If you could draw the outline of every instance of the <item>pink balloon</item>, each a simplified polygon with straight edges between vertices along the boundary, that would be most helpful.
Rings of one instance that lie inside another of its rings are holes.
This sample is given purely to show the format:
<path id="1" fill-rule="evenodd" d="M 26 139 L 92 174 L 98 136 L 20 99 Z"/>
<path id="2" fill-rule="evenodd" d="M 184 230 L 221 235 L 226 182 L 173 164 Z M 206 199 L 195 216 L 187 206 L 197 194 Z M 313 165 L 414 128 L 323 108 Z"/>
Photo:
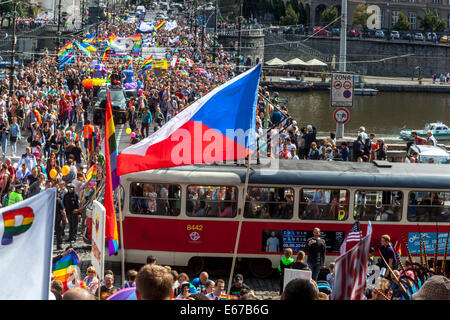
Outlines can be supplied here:
<path id="1" fill-rule="evenodd" d="M 134 138 L 136 136 L 135 132 L 133 132 L 130 134 L 131 138 Z"/>

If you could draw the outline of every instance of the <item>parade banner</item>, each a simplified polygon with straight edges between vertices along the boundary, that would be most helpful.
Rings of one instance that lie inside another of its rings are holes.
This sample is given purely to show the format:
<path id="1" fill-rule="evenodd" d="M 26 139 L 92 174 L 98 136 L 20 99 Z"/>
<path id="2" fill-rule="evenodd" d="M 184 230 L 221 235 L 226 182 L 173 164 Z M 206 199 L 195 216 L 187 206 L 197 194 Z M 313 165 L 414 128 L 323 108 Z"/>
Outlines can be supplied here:
<path id="1" fill-rule="evenodd" d="M 424 244 L 425 249 L 427 253 L 435 252 L 436 244 L 436 232 L 422 232 L 421 234 Z M 408 236 L 408 244 L 409 250 L 411 254 L 420 254 L 421 250 L 420 249 L 420 237 L 418 232 L 410 232 Z M 443 233 L 439 232 L 438 247 L 438 254 L 445 254 L 446 243 L 448 234 L 447 231 Z"/>
<path id="2" fill-rule="evenodd" d="M 50 188 L 34 196 L 4 208 L 0 209 L 0 235 L 1 239 L 0 248 L 0 300 L 45 300 L 49 299 L 50 283 L 50 277 L 52 270 L 52 252 L 56 199 L 56 188 Z"/>
<path id="3" fill-rule="evenodd" d="M 152 68 L 158 69 L 162 69 L 164 70 L 168 69 L 168 65 L 169 67 L 167 60 L 163 59 L 164 60 L 154 61 L 152 63 Z"/>
<path id="4" fill-rule="evenodd" d="M 101 203 L 96 200 L 93 201 L 92 222 L 92 242 L 91 259 L 91 263 L 97 271 L 100 279 L 104 279 L 104 265 L 105 243 L 105 219 L 106 211 L 104 207 Z"/>

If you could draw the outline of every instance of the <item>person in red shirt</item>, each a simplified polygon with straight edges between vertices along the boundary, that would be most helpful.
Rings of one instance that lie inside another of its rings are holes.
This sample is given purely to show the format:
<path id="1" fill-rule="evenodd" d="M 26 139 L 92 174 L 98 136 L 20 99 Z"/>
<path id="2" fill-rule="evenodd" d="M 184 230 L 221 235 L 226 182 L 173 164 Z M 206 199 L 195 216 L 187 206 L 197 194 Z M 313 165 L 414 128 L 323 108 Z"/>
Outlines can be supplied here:
<path id="1" fill-rule="evenodd" d="M 425 138 L 418 136 L 418 135 L 416 131 L 413 131 L 411 134 L 414 139 L 414 143 L 417 145 L 424 145 L 428 142 L 427 141 Z"/>

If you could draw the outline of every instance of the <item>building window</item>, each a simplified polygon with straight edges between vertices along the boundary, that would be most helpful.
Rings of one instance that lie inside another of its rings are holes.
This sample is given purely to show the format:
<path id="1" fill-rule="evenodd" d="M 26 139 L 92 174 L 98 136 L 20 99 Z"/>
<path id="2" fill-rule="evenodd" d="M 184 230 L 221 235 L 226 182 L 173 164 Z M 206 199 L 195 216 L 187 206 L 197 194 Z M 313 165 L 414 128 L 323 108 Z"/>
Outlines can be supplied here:
<path id="1" fill-rule="evenodd" d="M 237 198 L 238 196 L 236 187 L 224 186 L 189 186 L 188 188 L 186 204 L 186 215 L 193 217 L 217 217 L 228 218 L 236 216 L 237 208 Z"/>
<path id="2" fill-rule="evenodd" d="M 244 212 L 244 217 L 247 218 L 280 219 L 291 219 L 293 215 L 294 189 L 288 188 L 262 187 L 249 187 Z"/>
<path id="3" fill-rule="evenodd" d="M 408 200 L 408 211 L 407 215 L 408 221 L 427 222 L 450 222 L 450 192 L 410 192 Z"/>
<path id="4" fill-rule="evenodd" d="M 448 26 L 450 26 L 450 14 L 448 14 Z M 450 4 L 450 0 L 449 1 L 449 6 Z"/>
<path id="5" fill-rule="evenodd" d="M 398 20 L 399 16 L 399 11 L 392 11 L 392 26 L 396 24 Z"/>
<path id="6" fill-rule="evenodd" d="M 364 221 L 401 221 L 402 205 L 402 200 L 403 196 L 401 191 L 389 191 L 359 190 L 355 193 L 354 214 L 355 218 Z"/>
<path id="7" fill-rule="evenodd" d="M 416 29 L 416 12 L 409 12 L 409 21 L 411 24 L 411 29 Z"/>
<path id="8" fill-rule="evenodd" d="M 180 212 L 181 196 L 181 189 L 180 185 L 146 183 L 142 182 L 135 182 L 130 185 L 130 212 L 134 214 L 143 214 L 167 216 L 178 216 Z"/>
<path id="9" fill-rule="evenodd" d="M 441 2 L 441 0 L 433 0 L 433 4 L 440 4 Z"/>
<path id="10" fill-rule="evenodd" d="M 349 191 L 336 189 L 302 189 L 300 193 L 300 197 L 299 218 L 305 220 L 345 220 L 347 217 L 348 207 Z"/>

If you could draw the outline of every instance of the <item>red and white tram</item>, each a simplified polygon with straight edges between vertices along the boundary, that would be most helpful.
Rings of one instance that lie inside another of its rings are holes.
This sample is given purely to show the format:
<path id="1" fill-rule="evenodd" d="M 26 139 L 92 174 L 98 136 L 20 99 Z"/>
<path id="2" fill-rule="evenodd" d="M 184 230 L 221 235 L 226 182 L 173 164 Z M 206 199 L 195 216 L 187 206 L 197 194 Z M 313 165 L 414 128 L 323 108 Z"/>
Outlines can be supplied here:
<path id="1" fill-rule="evenodd" d="M 211 259 L 224 258 L 230 261 L 233 255 L 240 217 L 238 213 L 242 211 L 242 226 L 237 254 L 239 265 L 247 267 L 253 275 L 261 277 L 268 275 L 277 267 L 284 248 L 291 247 L 295 253 L 302 249 L 315 227 L 319 227 L 327 245 L 327 263 L 335 259 L 339 252 L 340 244 L 358 216 L 365 235 L 368 219 L 373 223 L 372 247 L 378 248 L 382 234 L 390 234 L 393 243 L 401 244 L 403 256 L 407 256 L 402 237 L 403 233 L 413 256 L 419 254 L 418 224 L 429 258 L 433 257 L 437 228 L 439 232 L 439 255 L 441 260 L 444 253 L 446 238 L 450 229 L 450 166 L 433 164 L 367 163 L 280 160 L 280 161 L 250 166 L 248 193 L 245 203 L 243 197 L 246 167 L 235 165 L 198 165 L 148 171 L 123 175 L 121 186 L 123 225 L 123 242 L 126 263 L 144 263 L 148 255 L 155 255 L 161 265 L 192 266 L 197 273 Z M 118 255 L 106 258 L 111 260 L 120 261 L 120 250 Z"/>

